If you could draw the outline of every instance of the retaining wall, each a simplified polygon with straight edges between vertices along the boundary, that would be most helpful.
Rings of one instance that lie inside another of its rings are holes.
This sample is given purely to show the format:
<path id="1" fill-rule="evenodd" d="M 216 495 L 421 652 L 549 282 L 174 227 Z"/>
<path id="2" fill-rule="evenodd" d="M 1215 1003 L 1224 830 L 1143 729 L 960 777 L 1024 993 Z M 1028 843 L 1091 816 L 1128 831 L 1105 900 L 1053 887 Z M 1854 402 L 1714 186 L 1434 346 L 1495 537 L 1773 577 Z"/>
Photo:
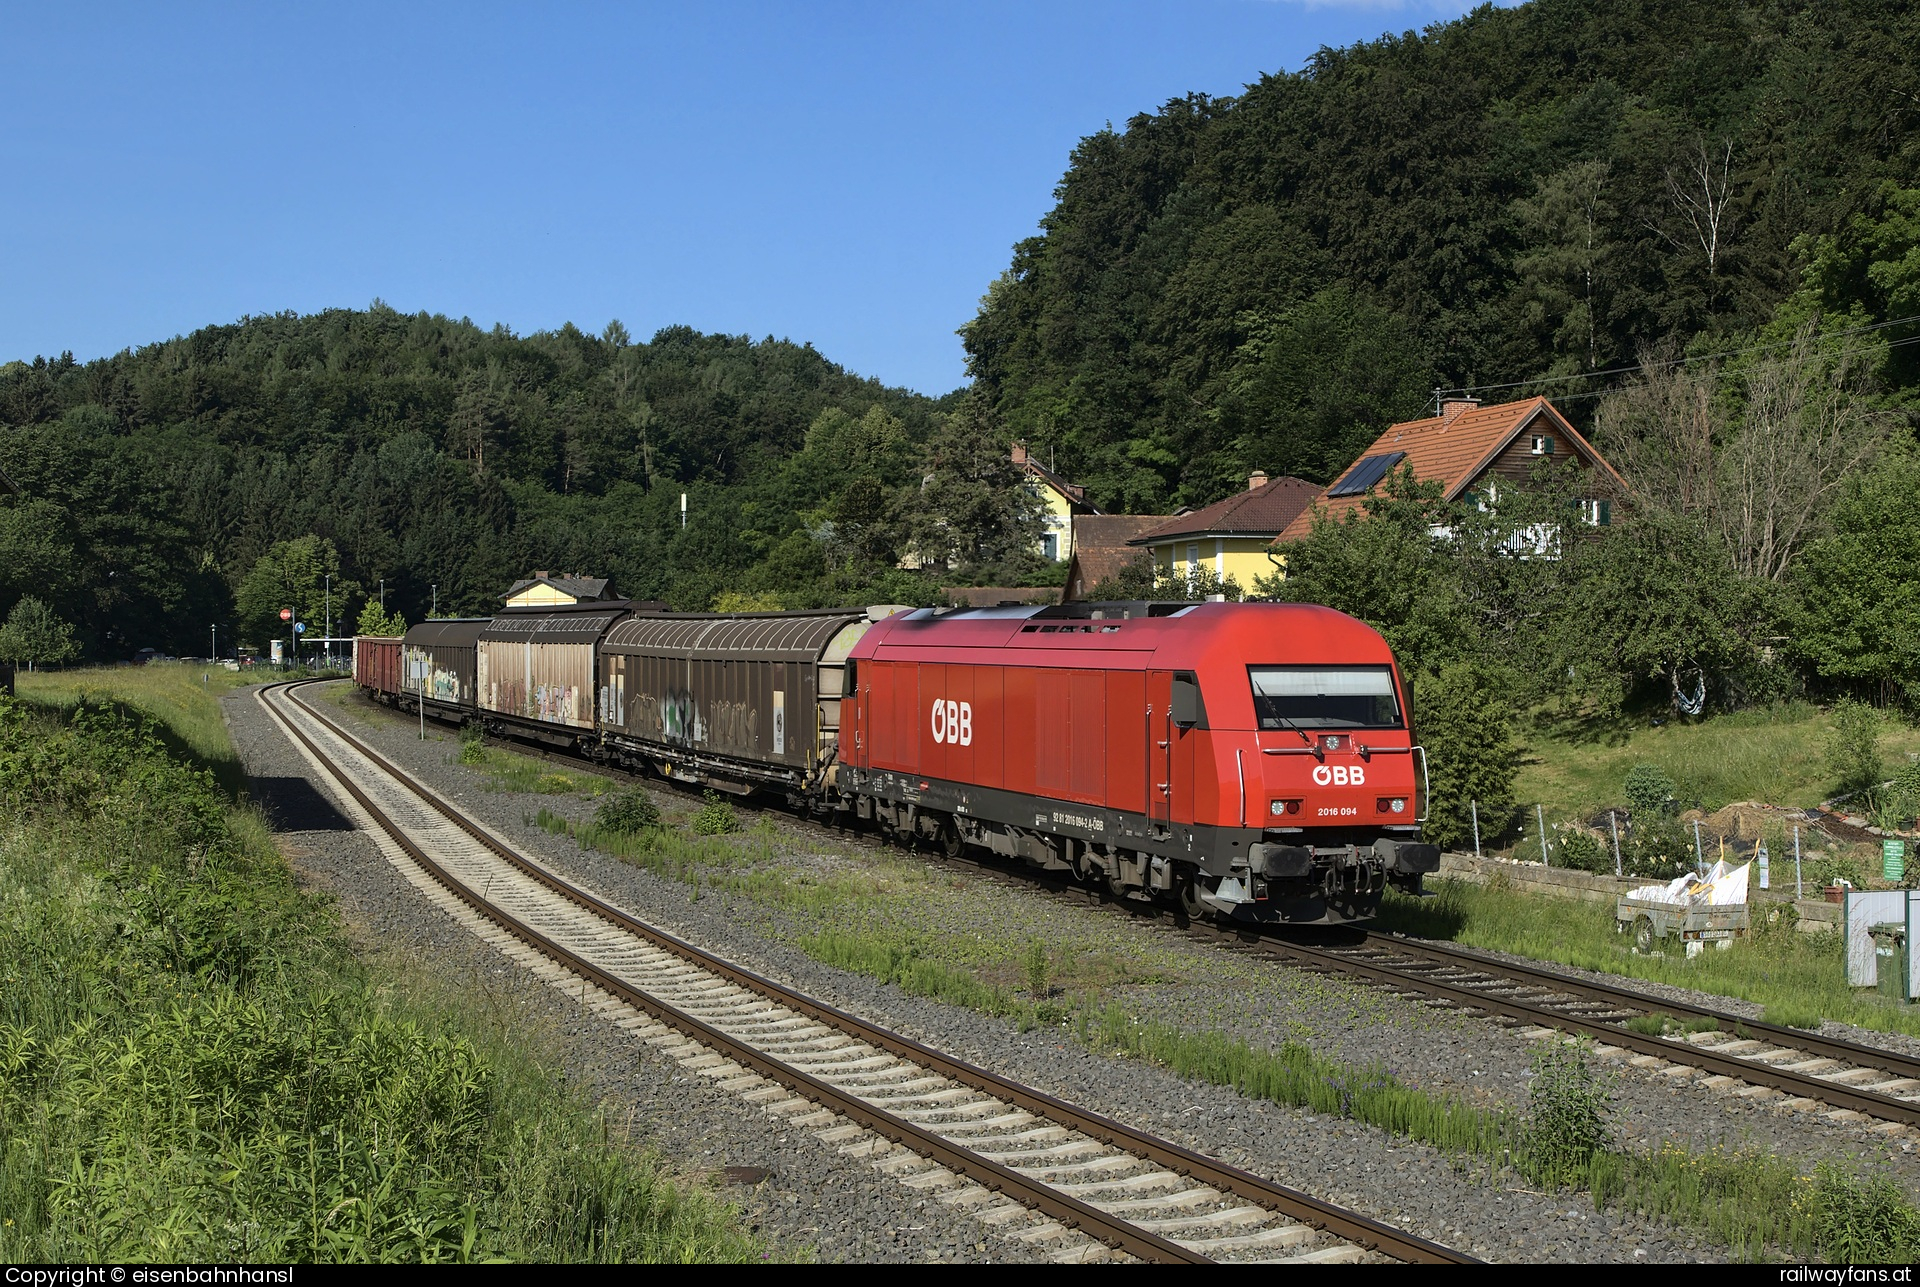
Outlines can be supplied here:
<path id="1" fill-rule="evenodd" d="M 1533 894 L 1569 898 L 1612 905 L 1619 896 L 1636 887 L 1650 883 L 1647 879 L 1614 877 L 1532 863 L 1460 853 L 1444 853 L 1438 875 L 1484 885 L 1502 876 L 1515 888 Z M 1753 904 L 1792 902 L 1799 912 L 1798 926 L 1804 933 L 1843 928 L 1844 906 L 1819 899 L 1792 899 L 1791 889 L 1762 891 L 1750 883 L 1748 896 Z"/>

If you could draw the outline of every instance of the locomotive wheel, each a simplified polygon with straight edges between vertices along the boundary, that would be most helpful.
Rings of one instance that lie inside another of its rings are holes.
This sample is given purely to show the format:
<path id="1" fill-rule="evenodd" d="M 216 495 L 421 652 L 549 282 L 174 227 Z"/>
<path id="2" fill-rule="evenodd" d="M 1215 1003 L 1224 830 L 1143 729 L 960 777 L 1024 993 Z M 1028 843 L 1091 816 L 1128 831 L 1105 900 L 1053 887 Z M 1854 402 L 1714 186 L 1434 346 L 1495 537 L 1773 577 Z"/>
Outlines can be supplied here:
<path id="1" fill-rule="evenodd" d="M 964 850 L 964 841 L 955 820 L 948 818 L 943 824 L 939 838 L 940 853 L 948 859 L 958 859 Z"/>
<path id="2" fill-rule="evenodd" d="M 1180 882 L 1178 889 L 1179 902 L 1181 909 L 1189 919 L 1196 920 L 1208 918 L 1212 909 L 1200 901 L 1201 885 L 1197 876 L 1190 876 Z"/>

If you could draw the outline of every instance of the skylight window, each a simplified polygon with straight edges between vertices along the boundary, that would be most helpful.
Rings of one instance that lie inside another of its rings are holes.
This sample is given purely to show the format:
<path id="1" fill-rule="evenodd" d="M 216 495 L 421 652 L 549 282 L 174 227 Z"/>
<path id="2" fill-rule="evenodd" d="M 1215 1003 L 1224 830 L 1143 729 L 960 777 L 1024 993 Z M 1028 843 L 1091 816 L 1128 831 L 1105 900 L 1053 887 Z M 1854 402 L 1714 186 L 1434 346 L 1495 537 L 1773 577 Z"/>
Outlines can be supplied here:
<path id="1" fill-rule="evenodd" d="M 1406 452 L 1395 451 L 1366 457 L 1356 464 L 1328 493 L 1329 498 L 1362 495 L 1375 485 L 1406 456 Z"/>

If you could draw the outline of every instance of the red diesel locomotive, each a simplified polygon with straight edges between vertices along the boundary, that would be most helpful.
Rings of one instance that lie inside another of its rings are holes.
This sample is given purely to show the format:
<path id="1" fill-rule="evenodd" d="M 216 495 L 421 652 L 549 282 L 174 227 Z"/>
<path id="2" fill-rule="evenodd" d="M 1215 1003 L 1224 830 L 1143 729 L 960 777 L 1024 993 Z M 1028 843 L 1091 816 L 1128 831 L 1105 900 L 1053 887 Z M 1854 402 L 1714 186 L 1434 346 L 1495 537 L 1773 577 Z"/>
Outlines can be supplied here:
<path id="1" fill-rule="evenodd" d="M 1413 890 L 1438 864 L 1438 848 L 1418 842 L 1425 754 L 1413 739 L 1404 685 L 1385 641 L 1364 622 L 1308 604 L 1091 604 L 898 614 L 871 627 L 848 661 L 854 712 L 842 729 L 831 787 L 855 812 L 896 834 L 957 850 L 968 843 L 1103 882 L 1116 894 L 1179 900 L 1193 915 L 1208 911 L 1246 920 L 1328 924 L 1370 916 L 1388 882 Z"/>
<path id="2" fill-rule="evenodd" d="M 1419 842 L 1426 760 L 1411 731 L 1406 688 L 1384 640 L 1361 621 L 1311 605 L 1128 602 L 948 610 L 883 610 L 727 615 L 631 611 L 625 603 L 506 613 L 448 640 L 444 621 L 413 627 L 396 668 L 391 641 L 374 641 L 355 678 L 384 700 L 672 779 L 744 794 L 770 792 L 814 813 L 864 820 L 899 840 L 958 851 L 969 844 L 1102 884 L 1119 896 L 1178 903 L 1189 912 L 1260 922 L 1337 923 L 1372 916 L 1388 883 L 1413 891 L 1438 864 L 1438 848 Z M 538 670 L 564 678 L 564 702 L 492 703 L 450 681 L 423 692 L 420 675 L 472 671 L 472 635 L 513 631 L 549 639 Z"/>

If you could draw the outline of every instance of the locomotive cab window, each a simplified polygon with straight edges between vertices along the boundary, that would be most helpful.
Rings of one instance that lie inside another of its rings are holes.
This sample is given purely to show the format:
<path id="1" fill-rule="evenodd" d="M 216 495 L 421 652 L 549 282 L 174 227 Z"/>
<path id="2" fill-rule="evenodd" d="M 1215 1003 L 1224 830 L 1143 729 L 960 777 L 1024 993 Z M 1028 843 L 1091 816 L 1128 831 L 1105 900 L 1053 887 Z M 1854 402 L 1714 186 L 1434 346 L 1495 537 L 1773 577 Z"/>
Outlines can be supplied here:
<path id="1" fill-rule="evenodd" d="M 1390 666 L 1273 666 L 1249 668 L 1256 716 L 1259 729 L 1395 728 L 1403 726 Z"/>

